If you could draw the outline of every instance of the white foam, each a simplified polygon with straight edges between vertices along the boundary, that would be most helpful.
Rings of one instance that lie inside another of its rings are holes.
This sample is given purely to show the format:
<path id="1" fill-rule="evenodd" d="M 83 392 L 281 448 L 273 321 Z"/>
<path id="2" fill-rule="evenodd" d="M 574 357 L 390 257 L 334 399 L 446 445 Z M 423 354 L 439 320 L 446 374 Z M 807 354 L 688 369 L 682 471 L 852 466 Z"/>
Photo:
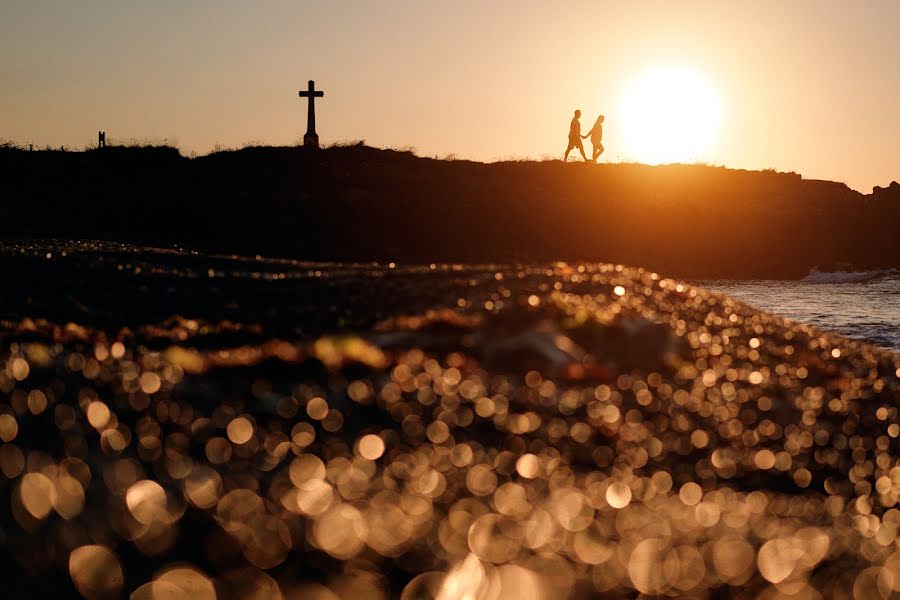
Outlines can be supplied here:
<path id="1" fill-rule="evenodd" d="M 869 281 L 881 277 L 890 273 L 889 271 L 874 270 L 868 271 L 836 271 L 832 272 L 824 271 L 820 271 L 814 266 L 802 281 L 809 283 L 817 283 L 821 284 L 832 283 L 853 283 Z"/>

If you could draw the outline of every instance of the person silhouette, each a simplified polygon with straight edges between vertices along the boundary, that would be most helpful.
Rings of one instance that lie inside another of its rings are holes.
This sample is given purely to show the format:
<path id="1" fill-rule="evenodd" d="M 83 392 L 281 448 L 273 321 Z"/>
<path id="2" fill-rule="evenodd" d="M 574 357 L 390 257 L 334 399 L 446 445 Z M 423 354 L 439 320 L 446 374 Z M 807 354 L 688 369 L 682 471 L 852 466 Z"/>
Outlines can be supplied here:
<path id="1" fill-rule="evenodd" d="M 593 149 L 592 156 L 592 161 L 596 163 L 598 158 L 603 153 L 604 148 L 601 142 L 602 140 L 602 124 L 605 119 L 604 115 L 599 115 L 595 123 L 590 131 L 582 137 L 583 139 L 590 136 Z"/>
<path id="2" fill-rule="evenodd" d="M 566 162 L 570 151 L 575 148 L 578 148 L 586 163 L 588 159 L 587 158 L 582 143 L 581 128 L 579 119 L 581 115 L 581 110 L 575 110 L 573 118 L 570 125 L 568 144 L 564 157 L 564 161 Z"/>

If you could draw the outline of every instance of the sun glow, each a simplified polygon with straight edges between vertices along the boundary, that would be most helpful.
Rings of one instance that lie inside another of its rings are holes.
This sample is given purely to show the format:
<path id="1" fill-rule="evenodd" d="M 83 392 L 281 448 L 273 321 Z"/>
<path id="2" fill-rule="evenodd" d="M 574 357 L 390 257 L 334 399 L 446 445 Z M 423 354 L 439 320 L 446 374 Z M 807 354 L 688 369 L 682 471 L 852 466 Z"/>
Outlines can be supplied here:
<path id="1" fill-rule="evenodd" d="M 704 158 L 714 142 L 720 119 L 719 101 L 716 93 L 706 80 L 692 70 L 681 68 L 664 68 L 651 71 L 633 81 L 622 98 L 621 113 L 629 158 L 650 164 L 696 161 Z"/>

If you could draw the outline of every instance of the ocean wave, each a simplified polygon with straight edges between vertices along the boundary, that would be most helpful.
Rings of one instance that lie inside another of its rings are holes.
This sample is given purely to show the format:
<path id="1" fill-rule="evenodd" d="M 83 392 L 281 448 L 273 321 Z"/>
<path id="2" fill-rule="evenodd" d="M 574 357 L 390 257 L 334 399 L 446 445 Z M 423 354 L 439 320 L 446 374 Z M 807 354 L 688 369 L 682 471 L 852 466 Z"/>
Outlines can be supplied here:
<path id="1" fill-rule="evenodd" d="M 854 283 L 865 282 L 877 279 L 891 275 L 895 273 L 894 269 L 888 270 L 848 271 L 820 271 L 814 266 L 802 281 L 808 283 L 824 284 L 843 283 Z"/>

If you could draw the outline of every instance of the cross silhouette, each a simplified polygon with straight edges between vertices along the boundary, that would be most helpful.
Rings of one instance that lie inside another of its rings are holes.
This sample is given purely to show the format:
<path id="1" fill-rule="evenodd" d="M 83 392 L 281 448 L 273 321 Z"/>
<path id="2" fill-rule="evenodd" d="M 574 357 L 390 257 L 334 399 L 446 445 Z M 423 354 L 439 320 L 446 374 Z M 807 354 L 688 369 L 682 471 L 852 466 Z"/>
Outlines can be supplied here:
<path id="1" fill-rule="evenodd" d="M 307 91 L 300 90 L 299 97 L 308 99 L 308 125 L 306 134 L 304 136 L 304 146 L 308 147 L 319 148 L 318 136 L 316 132 L 315 119 L 315 112 L 314 103 L 316 97 L 324 97 L 324 91 L 315 90 L 315 85 L 313 80 L 309 80 Z"/>

